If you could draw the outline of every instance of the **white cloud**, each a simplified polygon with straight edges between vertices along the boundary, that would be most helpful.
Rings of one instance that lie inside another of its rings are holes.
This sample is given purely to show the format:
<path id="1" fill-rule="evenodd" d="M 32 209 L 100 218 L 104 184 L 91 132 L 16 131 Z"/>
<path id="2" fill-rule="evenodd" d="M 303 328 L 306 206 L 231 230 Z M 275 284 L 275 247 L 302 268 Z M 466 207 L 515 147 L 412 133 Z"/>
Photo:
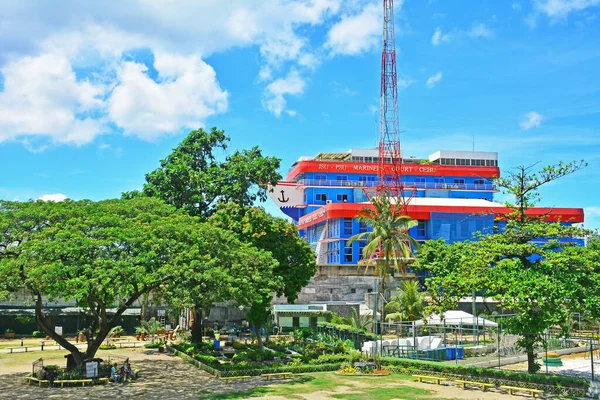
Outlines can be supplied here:
<path id="1" fill-rule="evenodd" d="M 202 125 L 206 117 L 227 111 L 228 93 L 220 88 L 214 69 L 196 56 L 187 56 L 156 52 L 154 66 L 160 75 L 157 83 L 146 74 L 146 65 L 126 61 L 117 72 L 117 84 L 108 100 L 108 115 L 119 127 L 123 128 L 126 135 L 134 135 L 147 140 L 153 140 L 165 133 L 174 133 L 183 128 L 192 128 Z"/>
<path id="2" fill-rule="evenodd" d="M 305 81 L 300 75 L 297 70 L 291 70 L 285 78 L 280 78 L 270 83 L 266 88 L 262 98 L 263 107 L 278 117 L 279 117 L 284 110 L 290 115 L 295 115 L 295 111 L 286 109 L 287 102 L 283 95 L 298 95 L 304 92 L 305 85 Z"/>
<path id="3" fill-rule="evenodd" d="M 588 229 L 600 229 L 600 206 L 591 206 L 584 208 L 584 214 L 585 222 L 584 226 Z"/>
<path id="4" fill-rule="evenodd" d="M 527 130 L 535 127 L 539 127 L 542 121 L 545 117 L 542 115 L 534 111 L 530 111 L 532 112 L 529 112 L 524 115 L 524 119 L 520 124 L 520 125 L 522 129 Z"/>
<path id="5" fill-rule="evenodd" d="M 69 61 L 65 56 L 54 54 L 45 54 L 35 57 L 25 57 L 7 64 L 0 70 L 4 76 L 4 91 L 0 92 L 0 142 L 21 137 L 45 137 L 56 143 L 66 143 L 78 145 L 90 142 L 94 137 L 102 132 L 101 124 L 90 115 L 103 107 L 101 97 L 106 89 L 100 85 L 96 85 L 86 80 L 78 81 Z M 24 141 L 25 146 L 30 142 Z"/>
<path id="6" fill-rule="evenodd" d="M 449 39 L 449 34 L 442 34 L 441 28 L 437 27 L 432 37 L 431 42 L 434 46 L 438 46 L 441 42 L 450 40 Z"/>
<path id="7" fill-rule="evenodd" d="M 520 3 L 516 2 L 513 2 L 512 5 L 512 9 L 516 11 L 520 10 L 521 7 Z"/>
<path id="8" fill-rule="evenodd" d="M 426 83 L 426 87 L 430 89 L 434 87 L 436 85 L 442 80 L 442 74 L 443 73 L 439 72 L 428 78 Z"/>
<path id="9" fill-rule="evenodd" d="M 600 5 L 600 0 L 534 0 L 534 9 L 538 12 L 543 14 L 552 19 L 564 19 L 572 12 L 583 10 L 589 7 Z"/>
<path id="10" fill-rule="evenodd" d="M 397 79 L 397 85 L 399 90 L 405 89 L 409 86 L 417 82 L 417 81 L 413 79 L 410 77 L 402 77 Z"/>
<path id="11" fill-rule="evenodd" d="M 371 105 L 368 106 L 369 112 L 372 114 L 377 114 L 379 112 L 380 108 L 379 106 L 371 104 Z"/>
<path id="12" fill-rule="evenodd" d="M 463 30 L 455 29 L 450 32 L 443 33 L 440 27 L 437 27 L 432 37 L 431 41 L 432 45 L 436 46 L 445 42 L 457 39 L 466 37 L 477 38 L 489 38 L 493 37 L 493 32 L 486 24 L 475 21 L 468 30 Z"/>
<path id="13" fill-rule="evenodd" d="M 378 45 L 381 39 L 382 22 L 382 15 L 381 6 L 377 3 L 369 3 L 359 13 L 346 15 L 338 22 L 332 26 L 327 35 L 325 46 L 329 51 L 331 55 L 354 55 L 370 51 Z M 398 6 L 395 10 L 399 10 Z"/>
<path id="14" fill-rule="evenodd" d="M 69 198 L 65 195 L 60 193 L 55 193 L 57 194 L 45 194 L 36 199 L 38 200 L 45 201 L 61 202 Z"/>
<path id="15" fill-rule="evenodd" d="M 468 36 L 478 38 L 478 37 L 485 38 L 489 38 L 493 36 L 493 34 L 491 30 L 484 24 L 483 23 L 475 22 L 467 33 Z"/>
<path id="16" fill-rule="evenodd" d="M 278 82 L 282 72 L 292 68 L 304 73 L 315 69 L 322 61 L 322 50 L 307 40 L 313 27 L 334 21 L 342 10 L 342 0 L 278 0 L 250 1 L 244 0 L 167 2 L 160 0 L 129 2 L 116 9 L 107 8 L 103 0 L 80 1 L 66 0 L 51 5 L 44 0 L 32 0 L 27 2 L 0 2 L 0 13 L 3 23 L 0 38 L 0 67 L 4 76 L 4 92 L 0 92 L 0 140 L 24 140 L 33 135 L 41 136 L 54 143 L 86 144 L 115 123 L 127 133 L 148 139 L 200 123 L 208 116 L 227 110 L 226 93 L 217 82 L 213 69 L 204 62 L 209 55 L 241 47 L 257 47 L 261 55 L 259 81 L 266 85 L 264 96 L 271 109 L 280 110 L 288 91 L 274 94 L 269 85 Z M 181 55 L 185 69 L 166 64 L 164 57 L 158 80 L 151 79 L 141 65 L 121 61 L 130 49 L 146 48 L 156 55 Z M 94 70 L 97 77 L 91 82 L 76 76 L 74 71 L 82 67 Z M 24 96 L 18 89 L 26 86 L 35 89 Z M 344 3 L 345 15 L 355 8 Z M 52 65 L 46 72 L 41 64 Z M 23 64 L 29 64 L 31 68 L 21 68 Z"/>
<path id="17" fill-rule="evenodd" d="M 569 15 L 576 12 L 584 10 L 588 8 L 600 5 L 600 0 L 534 0 L 533 5 L 533 10 L 525 19 L 526 24 L 532 29 L 536 27 L 538 19 L 540 15 L 545 16 L 552 22 L 562 21 L 566 21 Z"/>

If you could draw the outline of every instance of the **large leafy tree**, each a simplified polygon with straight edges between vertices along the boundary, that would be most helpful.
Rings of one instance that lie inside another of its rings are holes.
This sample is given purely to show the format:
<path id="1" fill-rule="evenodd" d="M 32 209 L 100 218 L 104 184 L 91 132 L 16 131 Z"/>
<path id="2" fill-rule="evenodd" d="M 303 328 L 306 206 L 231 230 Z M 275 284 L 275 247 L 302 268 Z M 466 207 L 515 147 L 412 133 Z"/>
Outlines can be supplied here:
<path id="1" fill-rule="evenodd" d="M 213 127 L 209 133 L 200 128 L 191 132 L 165 159 L 161 160 L 159 168 L 147 174 L 142 193 L 148 196 L 159 198 L 176 207 L 183 209 L 190 214 L 205 219 L 215 212 L 216 205 L 220 202 L 234 201 L 243 206 L 250 206 L 257 200 L 266 201 L 268 184 L 281 180 L 281 176 L 277 171 L 280 165 L 280 158 L 263 156 L 259 147 L 237 151 L 229 155 L 225 154 L 229 140 L 223 131 Z M 124 197 L 132 197 L 139 194 L 138 192 L 124 193 Z"/>
<path id="2" fill-rule="evenodd" d="M 34 302 L 36 323 L 50 336 L 71 353 L 74 365 L 81 365 L 85 359 L 92 358 L 111 329 L 117 324 L 125 310 L 143 295 L 169 286 L 176 287 L 188 275 L 210 274 L 219 267 L 220 274 L 212 279 L 227 282 L 237 280 L 235 287 L 240 292 L 243 279 L 259 273 L 259 268 L 269 268 L 271 257 L 240 243 L 232 234 L 199 222 L 196 218 L 179 211 L 157 199 L 137 198 L 130 200 L 108 200 L 95 203 L 88 201 L 55 203 L 35 202 L 22 203 L 0 202 L 0 280 L 7 291 L 28 290 Z M 85 313 L 87 348 L 81 351 L 59 334 L 47 321 L 43 304 L 49 299 L 75 300 Z"/>
<path id="3" fill-rule="evenodd" d="M 418 222 L 402 214 L 402 205 L 399 201 L 393 204 L 389 196 L 379 195 L 371 199 L 372 208 L 365 208 L 362 213 L 358 215 L 358 220 L 372 227 L 372 231 L 364 232 L 353 236 L 348 240 L 348 244 L 358 241 L 367 241 L 363 251 L 363 263 L 368 268 L 374 266 L 375 275 L 380 278 L 380 293 L 385 297 L 385 282 L 390 278 L 392 267 L 396 268 L 401 276 L 406 276 L 408 263 L 413 257 L 413 249 L 418 248 L 418 243 L 408 234 L 408 230 L 416 226 Z"/>
<path id="4" fill-rule="evenodd" d="M 237 234 L 240 240 L 249 243 L 258 248 L 269 252 L 278 263 L 273 272 L 274 278 L 268 286 L 277 296 L 285 296 L 288 302 L 294 302 L 302 288 L 307 285 L 316 272 L 315 256 L 309 245 L 299 236 L 296 226 L 292 223 L 282 219 L 274 217 L 259 207 L 244 208 L 234 203 L 227 203 L 219 206 L 215 215 L 209 221 L 219 228 L 230 230 Z M 248 321 L 256 328 L 258 333 L 266 323 L 271 314 L 272 298 L 271 292 L 267 292 L 259 301 L 249 303 L 249 308 L 246 314 Z M 258 336 L 259 346 L 262 347 L 262 339 L 260 333 Z"/>
<path id="5" fill-rule="evenodd" d="M 427 281 L 432 300 L 432 308 L 439 313 L 452 308 L 461 297 L 470 296 L 474 290 L 498 300 L 500 308 L 513 311 L 515 316 L 503 320 L 503 326 L 510 332 L 521 336 L 519 343 L 526 351 L 528 358 L 528 372 L 535 372 L 539 367 L 535 362 L 535 346 L 542 342 L 544 330 L 551 325 L 564 326 L 571 313 L 587 311 L 593 315 L 598 313 L 597 303 L 600 298 L 592 289 L 598 279 L 598 266 L 594 264 L 590 249 L 577 247 L 573 238 L 585 236 L 586 232 L 579 228 L 557 223 L 546 223 L 528 215 L 527 209 L 539 200 L 538 188 L 544 184 L 579 170 L 585 163 L 559 164 L 533 172 L 532 167 L 521 167 L 498 182 L 514 199 L 514 203 L 508 205 L 514 211 L 502 217 L 506 225 L 501 232 L 479 236 L 475 242 L 445 244 L 440 241 L 427 242 L 417 256 L 416 267 L 429 270 L 431 276 Z"/>
<path id="6" fill-rule="evenodd" d="M 226 155 L 229 140 L 224 131 L 213 127 L 209 133 L 200 128 L 191 132 L 167 157 L 160 162 L 160 167 L 146 175 L 146 182 L 141 193 L 137 192 L 124 193 L 124 197 L 135 197 L 141 195 L 159 198 L 172 205 L 204 220 L 214 214 L 218 204 L 234 201 L 244 207 L 251 207 L 257 200 L 266 201 L 269 184 L 281 180 L 281 176 L 277 171 L 280 165 L 280 158 L 264 156 L 258 147 L 239 151 Z M 197 342 L 202 340 L 202 329 L 203 313 L 210 309 L 210 304 L 221 296 L 213 295 L 214 291 L 200 291 L 196 279 L 189 279 L 188 295 L 181 290 L 169 297 L 174 304 L 187 304 L 190 299 L 197 299 L 194 308 L 194 325 L 192 329 L 192 340 Z"/>

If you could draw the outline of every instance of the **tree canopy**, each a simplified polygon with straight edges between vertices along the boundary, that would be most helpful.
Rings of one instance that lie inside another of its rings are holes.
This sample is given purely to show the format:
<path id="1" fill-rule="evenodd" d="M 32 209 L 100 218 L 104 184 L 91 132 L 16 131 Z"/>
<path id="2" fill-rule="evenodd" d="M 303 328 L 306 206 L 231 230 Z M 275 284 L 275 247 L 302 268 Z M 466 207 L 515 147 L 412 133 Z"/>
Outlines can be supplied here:
<path id="1" fill-rule="evenodd" d="M 280 296 L 285 296 L 289 302 L 294 302 L 302 288 L 307 285 L 316 272 L 316 266 L 314 253 L 311 248 L 299 235 L 296 227 L 293 223 L 272 216 L 263 209 L 258 207 L 244 208 L 234 203 L 220 204 L 216 213 L 210 218 L 210 222 L 220 228 L 230 230 L 236 234 L 242 241 L 250 243 L 258 248 L 269 252 L 278 264 L 273 270 L 274 278 L 269 285 L 264 285 Z M 264 294 L 260 300 L 248 303 L 249 307 L 246 313 L 246 319 L 259 331 L 266 323 L 271 314 L 272 298 L 271 291 Z M 262 339 L 259 333 L 258 338 L 259 344 L 262 348 Z"/>
<path id="2" fill-rule="evenodd" d="M 257 200 L 266 201 L 268 183 L 280 181 L 282 176 L 277 172 L 280 165 L 280 158 L 263 156 L 259 147 L 236 151 L 232 154 L 226 155 L 229 139 L 222 130 L 214 128 L 207 132 L 200 128 L 191 132 L 167 157 L 160 162 L 160 167 L 146 175 L 142 194 L 149 196 L 159 198 L 179 209 L 185 210 L 188 214 L 206 219 L 215 212 L 218 202 L 234 201 L 243 206 L 250 206 Z M 124 193 L 124 197 L 133 197 L 136 193 Z"/>
<path id="3" fill-rule="evenodd" d="M 500 308 L 515 313 L 511 317 L 503 320 L 503 325 L 508 332 L 521 335 L 520 345 L 526 349 L 528 357 L 528 370 L 533 373 L 538 367 L 534 361 L 534 347 L 543 340 L 542 332 L 549 326 L 556 325 L 563 326 L 572 312 L 587 312 L 597 316 L 600 297 L 593 291 L 600 276 L 600 268 L 594 261 L 596 257 L 588 248 L 578 247 L 576 239 L 584 236 L 588 233 L 583 229 L 559 223 L 547 223 L 527 218 L 526 210 L 538 200 L 537 189 L 544 184 L 579 169 L 579 163 L 544 167 L 539 173 L 531 173 L 530 167 L 519 167 L 516 172 L 503 179 L 501 186 L 517 198 L 511 207 L 517 211 L 504 217 L 506 225 L 501 232 L 477 236 L 473 242 L 446 244 L 442 240 L 426 242 L 421 248 L 416 259 L 415 267 L 429 271 L 430 276 L 427 280 L 428 290 L 432 298 L 430 310 L 441 313 L 456 306 L 460 298 L 470 296 L 475 291 L 497 300 Z"/>
<path id="4" fill-rule="evenodd" d="M 276 265 L 270 255 L 238 240 L 233 234 L 206 224 L 156 199 L 140 197 L 131 200 L 44 202 L 0 202 L 0 229 L 4 234 L 0 239 L 0 279 L 6 291 L 26 290 L 31 293 L 36 306 L 36 323 L 71 354 L 76 365 L 93 356 L 108 333 L 117 324 L 125 310 L 144 294 L 168 287 L 173 290 L 185 284 L 187 279 L 206 277 L 215 293 L 250 302 L 262 294 L 254 290 L 263 284 L 254 285 L 254 280 L 262 277 Z M 54 327 L 47 323 L 43 305 L 47 299 L 75 300 L 85 313 L 87 348 L 83 353 L 55 331 Z"/>

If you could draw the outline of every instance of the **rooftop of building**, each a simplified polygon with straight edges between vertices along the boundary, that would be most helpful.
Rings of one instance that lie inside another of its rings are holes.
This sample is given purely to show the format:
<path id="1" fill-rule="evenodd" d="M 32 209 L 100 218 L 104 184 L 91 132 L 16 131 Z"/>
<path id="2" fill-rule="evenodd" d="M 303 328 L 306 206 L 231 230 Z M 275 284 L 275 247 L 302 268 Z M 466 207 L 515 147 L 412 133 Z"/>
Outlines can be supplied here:
<path id="1" fill-rule="evenodd" d="M 424 164 L 461 165 L 490 165 L 484 161 L 497 161 L 494 163 L 497 167 L 498 153 L 496 152 L 466 151 L 445 150 L 440 150 L 429 155 L 428 158 L 419 158 L 411 155 L 407 157 L 401 152 L 403 163 Z M 379 152 L 378 148 L 371 148 L 369 149 L 350 149 L 345 152 L 323 152 L 319 153 L 315 156 L 301 156 L 293 165 L 306 161 L 346 162 L 378 162 Z M 455 160 L 483 160 L 485 163 L 460 163 Z"/>

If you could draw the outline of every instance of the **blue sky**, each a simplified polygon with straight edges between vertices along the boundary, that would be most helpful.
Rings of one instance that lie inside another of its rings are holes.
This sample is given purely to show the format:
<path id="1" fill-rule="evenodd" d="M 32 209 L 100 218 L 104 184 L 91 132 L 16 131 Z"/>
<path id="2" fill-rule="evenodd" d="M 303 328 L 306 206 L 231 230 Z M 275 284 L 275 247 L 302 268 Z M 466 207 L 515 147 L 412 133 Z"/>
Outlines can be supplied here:
<path id="1" fill-rule="evenodd" d="M 144 176 L 193 128 L 219 126 L 231 136 L 233 149 L 259 145 L 266 154 L 282 157 L 282 175 L 299 156 L 376 145 L 378 130 L 381 12 L 380 1 L 352 0 L 285 0 L 132 1 L 109 8 L 104 1 L 60 2 L 4 0 L 0 4 L 0 194 L 0 199 L 21 200 L 59 193 L 75 199 L 100 199 L 118 197 L 121 192 L 141 187 Z M 399 84 L 399 110 L 404 154 L 424 157 L 437 150 L 470 150 L 474 136 L 476 150 L 499 152 L 501 169 L 526 164 L 584 159 L 590 163 L 585 170 L 542 189 L 543 205 L 585 208 L 588 227 L 600 228 L 600 45 L 600 0 L 444 1 L 395 1 Z M 266 208 L 281 216 L 269 202 Z"/>

